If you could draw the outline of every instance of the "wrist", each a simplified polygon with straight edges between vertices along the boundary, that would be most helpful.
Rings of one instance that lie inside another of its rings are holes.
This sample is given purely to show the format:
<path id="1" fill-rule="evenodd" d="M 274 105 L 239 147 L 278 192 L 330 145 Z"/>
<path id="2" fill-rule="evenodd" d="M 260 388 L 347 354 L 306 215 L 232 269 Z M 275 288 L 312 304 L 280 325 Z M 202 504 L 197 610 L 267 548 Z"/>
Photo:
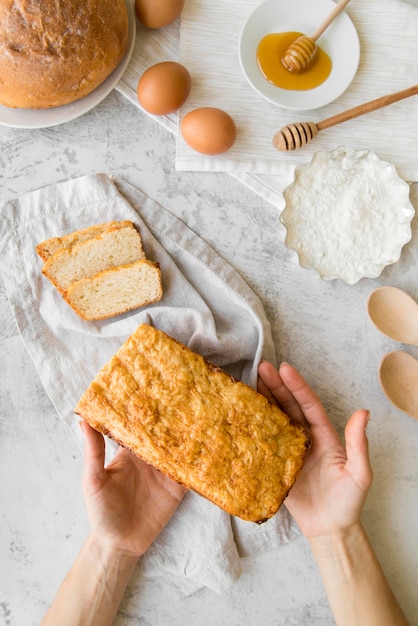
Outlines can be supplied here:
<path id="1" fill-rule="evenodd" d="M 127 554 L 108 545 L 91 533 L 83 545 L 73 565 L 62 584 L 53 603 L 43 621 L 41 626 L 108 626 L 112 624 L 122 598 L 137 563 L 137 557 Z"/>
<path id="2" fill-rule="evenodd" d="M 369 546 L 369 542 L 362 523 L 358 522 L 348 527 L 334 532 L 308 538 L 309 543 L 313 554 L 318 563 L 332 563 L 336 573 L 343 579 L 351 577 L 359 565 L 361 565 L 361 556 Z"/>
<path id="3" fill-rule="evenodd" d="M 403 613 L 386 579 L 362 524 L 359 521 L 346 529 L 333 533 L 308 538 L 315 559 L 317 563 L 337 626 L 350 626 L 364 624 L 368 626 L 408 626 L 408 622 Z"/>
<path id="4" fill-rule="evenodd" d="M 133 571 L 138 561 L 138 556 L 120 549 L 110 544 L 94 534 L 95 533 L 90 533 L 85 544 L 86 549 L 90 552 L 92 559 L 105 568 L 112 566 L 122 571 Z"/>
<path id="5" fill-rule="evenodd" d="M 354 544 L 361 538 L 366 538 L 366 533 L 360 521 L 346 527 L 315 536 L 308 536 L 307 538 L 312 548 L 320 550 L 330 550 L 339 549 L 344 546 L 351 546 L 354 542 Z"/>

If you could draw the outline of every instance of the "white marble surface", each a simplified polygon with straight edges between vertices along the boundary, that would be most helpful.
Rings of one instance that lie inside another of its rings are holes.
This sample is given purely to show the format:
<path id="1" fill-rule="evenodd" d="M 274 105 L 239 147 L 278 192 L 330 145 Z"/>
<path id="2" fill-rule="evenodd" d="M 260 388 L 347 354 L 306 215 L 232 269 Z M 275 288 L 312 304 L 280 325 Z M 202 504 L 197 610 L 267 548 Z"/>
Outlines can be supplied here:
<path id="1" fill-rule="evenodd" d="M 365 302 L 371 290 L 386 283 L 402 287 L 418 300 L 417 220 L 413 220 L 413 236 L 398 264 L 386 269 L 378 280 L 363 280 L 351 287 L 338 282 L 325 283 L 314 273 L 298 268 L 295 255 L 283 246 L 284 232 L 278 221 L 278 210 L 226 173 L 175 172 L 175 137 L 114 91 L 97 108 L 71 123 L 48 129 L 31 131 L 0 127 L 0 181 L 2 201 L 55 182 L 95 171 L 122 176 L 185 221 L 240 272 L 263 301 L 272 325 L 279 359 L 294 363 L 320 394 L 340 432 L 350 412 L 361 405 L 371 409 L 369 436 L 375 479 L 364 513 L 364 522 L 391 584 L 413 626 L 418 626 L 418 551 L 417 530 L 418 508 L 418 423 L 391 406 L 383 396 L 377 380 L 377 364 L 387 350 L 401 348 L 418 357 L 418 348 L 398 345 L 379 334 L 366 317 Z M 88 531 L 80 485 L 83 458 L 66 426 L 59 421 L 20 339 L 3 287 L 0 282 L 0 332 L 2 371 L 0 382 L 1 473 L 0 496 L 1 525 L 0 538 L 0 623 L 6 626 L 38 625 Z M 167 581 L 144 579 L 137 569 L 115 623 L 119 626 L 187 626 L 191 624 L 217 626 L 325 626 L 334 624 L 316 567 L 303 537 L 277 551 L 244 560 L 244 573 L 231 589 L 219 596 L 205 588 L 183 599 Z M 413 188 L 411 196 L 418 209 L 418 189 Z"/>

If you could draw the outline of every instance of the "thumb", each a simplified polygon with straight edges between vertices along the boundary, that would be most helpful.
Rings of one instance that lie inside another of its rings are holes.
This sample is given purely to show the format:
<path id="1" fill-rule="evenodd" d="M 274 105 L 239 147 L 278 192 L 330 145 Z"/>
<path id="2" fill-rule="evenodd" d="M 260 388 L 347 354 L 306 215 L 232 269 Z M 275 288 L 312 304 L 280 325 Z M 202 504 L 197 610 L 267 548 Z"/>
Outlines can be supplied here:
<path id="1" fill-rule="evenodd" d="M 96 482 L 97 487 L 99 486 L 99 482 L 101 483 L 105 474 L 104 464 L 105 462 L 105 443 L 103 435 L 94 429 L 86 422 L 82 421 L 80 425 L 85 438 L 84 457 L 84 462 L 83 483 L 85 488 L 88 486 L 94 487 Z"/>
<path id="2" fill-rule="evenodd" d="M 346 465 L 346 470 L 350 472 L 354 479 L 362 490 L 367 492 L 372 482 L 373 474 L 370 462 L 368 441 L 366 433 L 366 429 L 369 419 L 369 411 L 363 409 L 359 409 L 353 413 L 347 423 L 345 431 L 346 449 L 347 460 Z"/>

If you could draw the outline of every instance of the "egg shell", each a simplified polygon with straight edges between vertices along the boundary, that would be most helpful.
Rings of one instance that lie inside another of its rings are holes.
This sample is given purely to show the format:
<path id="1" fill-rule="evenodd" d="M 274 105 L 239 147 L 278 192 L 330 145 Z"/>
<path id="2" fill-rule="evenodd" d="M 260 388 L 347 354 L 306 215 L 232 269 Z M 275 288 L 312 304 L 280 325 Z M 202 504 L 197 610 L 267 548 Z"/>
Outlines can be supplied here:
<path id="1" fill-rule="evenodd" d="M 209 107 L 202 107 L 189 112 L 183 119 L 181 123 L 181 132 L 184 139 L 189 146 L 198 152 L 209 155 L 215 155 L 224 153 L 231 148 L 235 141 L 237 132 L 235 122 L 229 114 L 219 108 Z"/>
<path id="2" fill-rule="evenodd" d="M 138 83 L 137 90 L 138 101 L 145 110 L 154 115 L 166 115 L 175 111 L 183 105 L 189 95 L 191 87 L 191 76 L 187 69 L 181 64 L 171 61 L 161 62 L 148 68 L 141 77 Z"/>
<path id="3" fill-rule="evenodd" d="M 138 20 L 145 26 L 152 29 L 159 29 L 169 24 L 179 17 L 184 7 L 185 0 L 135 0 L 135 10 Z"/>

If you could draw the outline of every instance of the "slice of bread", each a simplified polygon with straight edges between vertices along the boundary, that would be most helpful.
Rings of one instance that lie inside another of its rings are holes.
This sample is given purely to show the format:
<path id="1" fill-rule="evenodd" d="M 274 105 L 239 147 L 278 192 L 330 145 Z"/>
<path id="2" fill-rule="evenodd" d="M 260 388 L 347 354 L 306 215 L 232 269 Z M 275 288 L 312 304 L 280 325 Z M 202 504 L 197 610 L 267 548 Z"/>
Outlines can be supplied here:
<path id="1" fill-rule="evenodd" d="M 66 248 L 57 251 L 45 262 L 42 272 L 54 285 L 63 296 L 71 283 L 92 276 L 106 269 L 134 262 L 145 258 L 140 236 L 136 229 L 129 226 L 109 230 L 88 239 L 75 244 L 70 249 Z"/>
<path id="2" fill-rule="evenodd" d="M 100 320 L 115 316 L 127 311 L 157 302 L 162 298 L 162 293 L 161 273 L 158 265 L 147 260 L 139 260 L 134 263 L 123 265 L 102 271 L 89 278 L 84 278 L 71 284 L 67 290 L 64 298 L 79 316 L 86 320 Z"/>
<path id="3" fill-rule="evenodd" d="M 66 249 L 70 250 L 73 246 L 105 232 L 109 230 L 128 227 L 135 228 L 133 223 L 127 219 L 122 221 L 112 221 L 92 226 L 69 233 L 60 237 L 54 237 L 46 240 L 40 243 L 36 246 L 36 251 L 43 261 L 46 262 L 53 254 L 62 249 Z"/>
<path id="4" fill-rule="evenodd" d="M 77 404 L 75 411 L 95 429 L 107 435 L 168 476 L 201 494 L 229 513 L 245 520 L 261 523 L 276 513 L 295 481 L 303 465 L 310 443 L 310 434 L 304 426 L 294 421 L 259 393 L 226 373 L 168 335 L 146 324 L 141 324 L 99 372 Z"/>

